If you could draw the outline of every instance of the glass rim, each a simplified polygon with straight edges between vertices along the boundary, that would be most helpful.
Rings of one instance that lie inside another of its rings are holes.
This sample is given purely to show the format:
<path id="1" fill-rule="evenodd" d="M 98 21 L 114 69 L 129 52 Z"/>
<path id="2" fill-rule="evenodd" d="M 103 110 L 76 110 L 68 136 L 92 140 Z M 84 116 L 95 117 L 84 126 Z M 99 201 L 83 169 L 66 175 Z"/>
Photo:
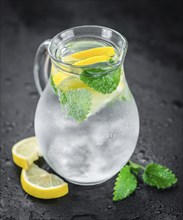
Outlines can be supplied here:
<path id="1" fill-rule="evenodd" d="M 104 28 L 111 31 L 112 32 L 116 34 L 122 39 L 124 43 L 124 47 L 123 47 L 119 57 L 118 61 L 112 64 L 111 65 L 112 68 L 114 68 L 122 64 L 127 50 L 128 45 L 128 41 L 127 41 L 126 37 L 125 37 L 117 31 L 113 29 L 104 26 L 94 25 L 80 25 L 82 26 L 78 26 L 66 29 L 65 30 L 60 32 L 53 37 L 50 41 L 48 47 L 48 53 L 51 58 L 52 60 L 53 58 L 54 63 L 57 65 L 57 63 L 62 65 L 65 66 L 70 67 L 75 70 L 88 67 L 94 65 L 92 64 L 91 64 L 83 66 L 81 65 L 75 66 L 72 64 L 67 63 L 62 61 L 58 59 L 52 54 L 51 50 L 51 46 L 53 41 L 58 38 L 58 36 L 62 34 L 67 31 L 82 28 Z M 60 68 L 63 69 L 59 66 L 56 67 Z"/>

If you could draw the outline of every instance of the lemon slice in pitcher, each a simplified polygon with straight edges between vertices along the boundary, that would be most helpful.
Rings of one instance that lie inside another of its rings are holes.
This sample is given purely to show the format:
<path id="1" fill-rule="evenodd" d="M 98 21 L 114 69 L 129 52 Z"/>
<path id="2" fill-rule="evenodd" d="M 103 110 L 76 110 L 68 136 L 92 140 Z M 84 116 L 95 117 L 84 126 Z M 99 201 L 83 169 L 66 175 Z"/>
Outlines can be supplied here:
<path id="1" fill-rule="evenodd" d="M 52 199 L 61 197 L 67 194 L 68 192 L 68 184 L 63 181 L 62 179 L 55 175 L 51 174 L 35 165 L 36 164 L 32 164 L 28 170 L 23 169 L 21 175 L 21 183 L 24 190 L 28 194 L 37 198 L 44 199 Z"/>
<path id="2" fill-rule="evenodd" d="M 31 137 L 22 140 L 15 144 L 12 149 L 12 155 L 14 163 L 20 167 L 26 169 L 28 169 L 31 164 L 36 160 L 39 158 L 39 154 L 38 145 L 36 137 Z"/>
<path id="3" fill-rule="evenodd" d="M 72 54 L 69 55 L 64 57 L 63 60 L 65 62 L 72 62 L 78 60 L 83 60 L 91 57 L 98 56 L 107 56 L 109 57 L 114 56 L 115 52 L 114 48 L 110 46 L 105 46 L 107 47 L 99 47 L 93 48 L 86 50 L 85 50 Z"/>
<path id="4" fill-rule="evenodd" d="M 66 78 L 69 76 L 69 72 L 68 74 L 66 71 L 59 69 L 56 67 L 55 66 L 53 63 L 51 69 L 51 74 L 53 82 L 56 87 Z"/>
<path id="5" fill-rule="evenodd" d="M 84 66 L 91 65 L 96 63 L 105 62 L 109 61 L 110 57 L 105 55 L 101 56 L 95 56 L 79 61 L 76 62 L 72 65 L 77 66 Z"/>

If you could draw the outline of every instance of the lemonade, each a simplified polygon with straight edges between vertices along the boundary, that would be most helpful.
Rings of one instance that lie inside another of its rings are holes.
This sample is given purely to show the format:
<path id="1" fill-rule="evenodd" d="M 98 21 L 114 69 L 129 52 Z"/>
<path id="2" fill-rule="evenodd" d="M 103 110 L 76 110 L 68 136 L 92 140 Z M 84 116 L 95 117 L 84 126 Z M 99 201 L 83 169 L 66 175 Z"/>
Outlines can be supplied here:
<path id="1" fill-rule="evenodd" d="M 110 178 L 118 172 L 128 161 L 134 150 L 138 136 L 139 130 L 139 119 L 136 104 L 126 81 L 123 68 L 123 62 L 124 56 L 116 45 L 110 41 L 97 37 L 79 36 L 81 37 L 70 37 L 67 39 L 59 42 L 58 38 L 54 38 L 49 50 L 52 63 L 50 78 L 49 82 L 41 96 L 37 108 L 35 118 L 35 132 L 39 142 L 41 153 L 47 162 L 56 172 L 69 181 L 81 185 L 91 185 L 100 183 Z"/>

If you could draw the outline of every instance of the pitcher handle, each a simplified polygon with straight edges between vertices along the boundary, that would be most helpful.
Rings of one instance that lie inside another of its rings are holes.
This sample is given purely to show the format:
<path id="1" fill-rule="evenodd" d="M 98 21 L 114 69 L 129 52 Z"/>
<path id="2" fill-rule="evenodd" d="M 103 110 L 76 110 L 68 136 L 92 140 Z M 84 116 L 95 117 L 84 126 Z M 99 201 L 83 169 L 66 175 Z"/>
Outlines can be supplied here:
<path id="1" fill-rule="evenodd" d="M 45 41 L 39 46 L 39 47 L 36 53 L 35 59 L 34 62 L 34 66 L 33 71 L 35 84 L 39 94 L 41 95 L 43 91 L 43 90 L 47 83 L 49 78 L 48 66 L 49 64 L 48 45 L 49 46 L 51 40 L 49 39 Z"/>

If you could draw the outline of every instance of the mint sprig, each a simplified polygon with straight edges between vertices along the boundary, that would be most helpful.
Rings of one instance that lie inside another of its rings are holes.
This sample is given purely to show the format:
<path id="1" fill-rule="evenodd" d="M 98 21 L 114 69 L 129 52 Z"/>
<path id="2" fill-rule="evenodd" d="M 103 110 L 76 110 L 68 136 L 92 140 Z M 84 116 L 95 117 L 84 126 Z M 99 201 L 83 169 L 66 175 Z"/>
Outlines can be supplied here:
<path id="1" fill-rule="evenodd" d="M 135 191 L 137 186 L 137 181 L 136 176 L 138 176 L 139 177 L 141 172 L 139 171 L 142 171 L 142 179 L 144 183 L 152 187 L 156 187 L 158 189 L 165 189 L 169 188 L 174 185 L 177 181 L 177 179 L 174 173 L 170 170 L 164 166 L 154 163 L 149 164 L 145 167 L 136 163 L 129 161 L 128 165 L 124 166 L 119 173 L 116 179 L 113 195 L 113 201 L 117 201 L 125 199 L 127 197 Z"/>
<path id="2" fill-rule="evenodd" d="M 107 70 L 103 68 L 94 68 L 86 69 L 81 73 L 80 77 L 81 81 L 82 81 L 91 88 L 98 92 L 105 94 L 108 94 L 113 92 L 117 87 L 120 81 L 121 69 L 119 66 L 117 69 L 113 70 L 110 72 L 105 74 L 105 73 Z"/>
<path id="3" fill-rule="evenodd" d="M 86 89 L 77 89 L 73 90 L 65 91 L 58 90 L 59 94 L 59 99 L 64 112 L 67 113 L 65 114 L 72 117 L 70 118 L 74 118 L 77 122 L 81 122 L 85 120 L 86 119 L 91 107 L 91 93 Z"/>

